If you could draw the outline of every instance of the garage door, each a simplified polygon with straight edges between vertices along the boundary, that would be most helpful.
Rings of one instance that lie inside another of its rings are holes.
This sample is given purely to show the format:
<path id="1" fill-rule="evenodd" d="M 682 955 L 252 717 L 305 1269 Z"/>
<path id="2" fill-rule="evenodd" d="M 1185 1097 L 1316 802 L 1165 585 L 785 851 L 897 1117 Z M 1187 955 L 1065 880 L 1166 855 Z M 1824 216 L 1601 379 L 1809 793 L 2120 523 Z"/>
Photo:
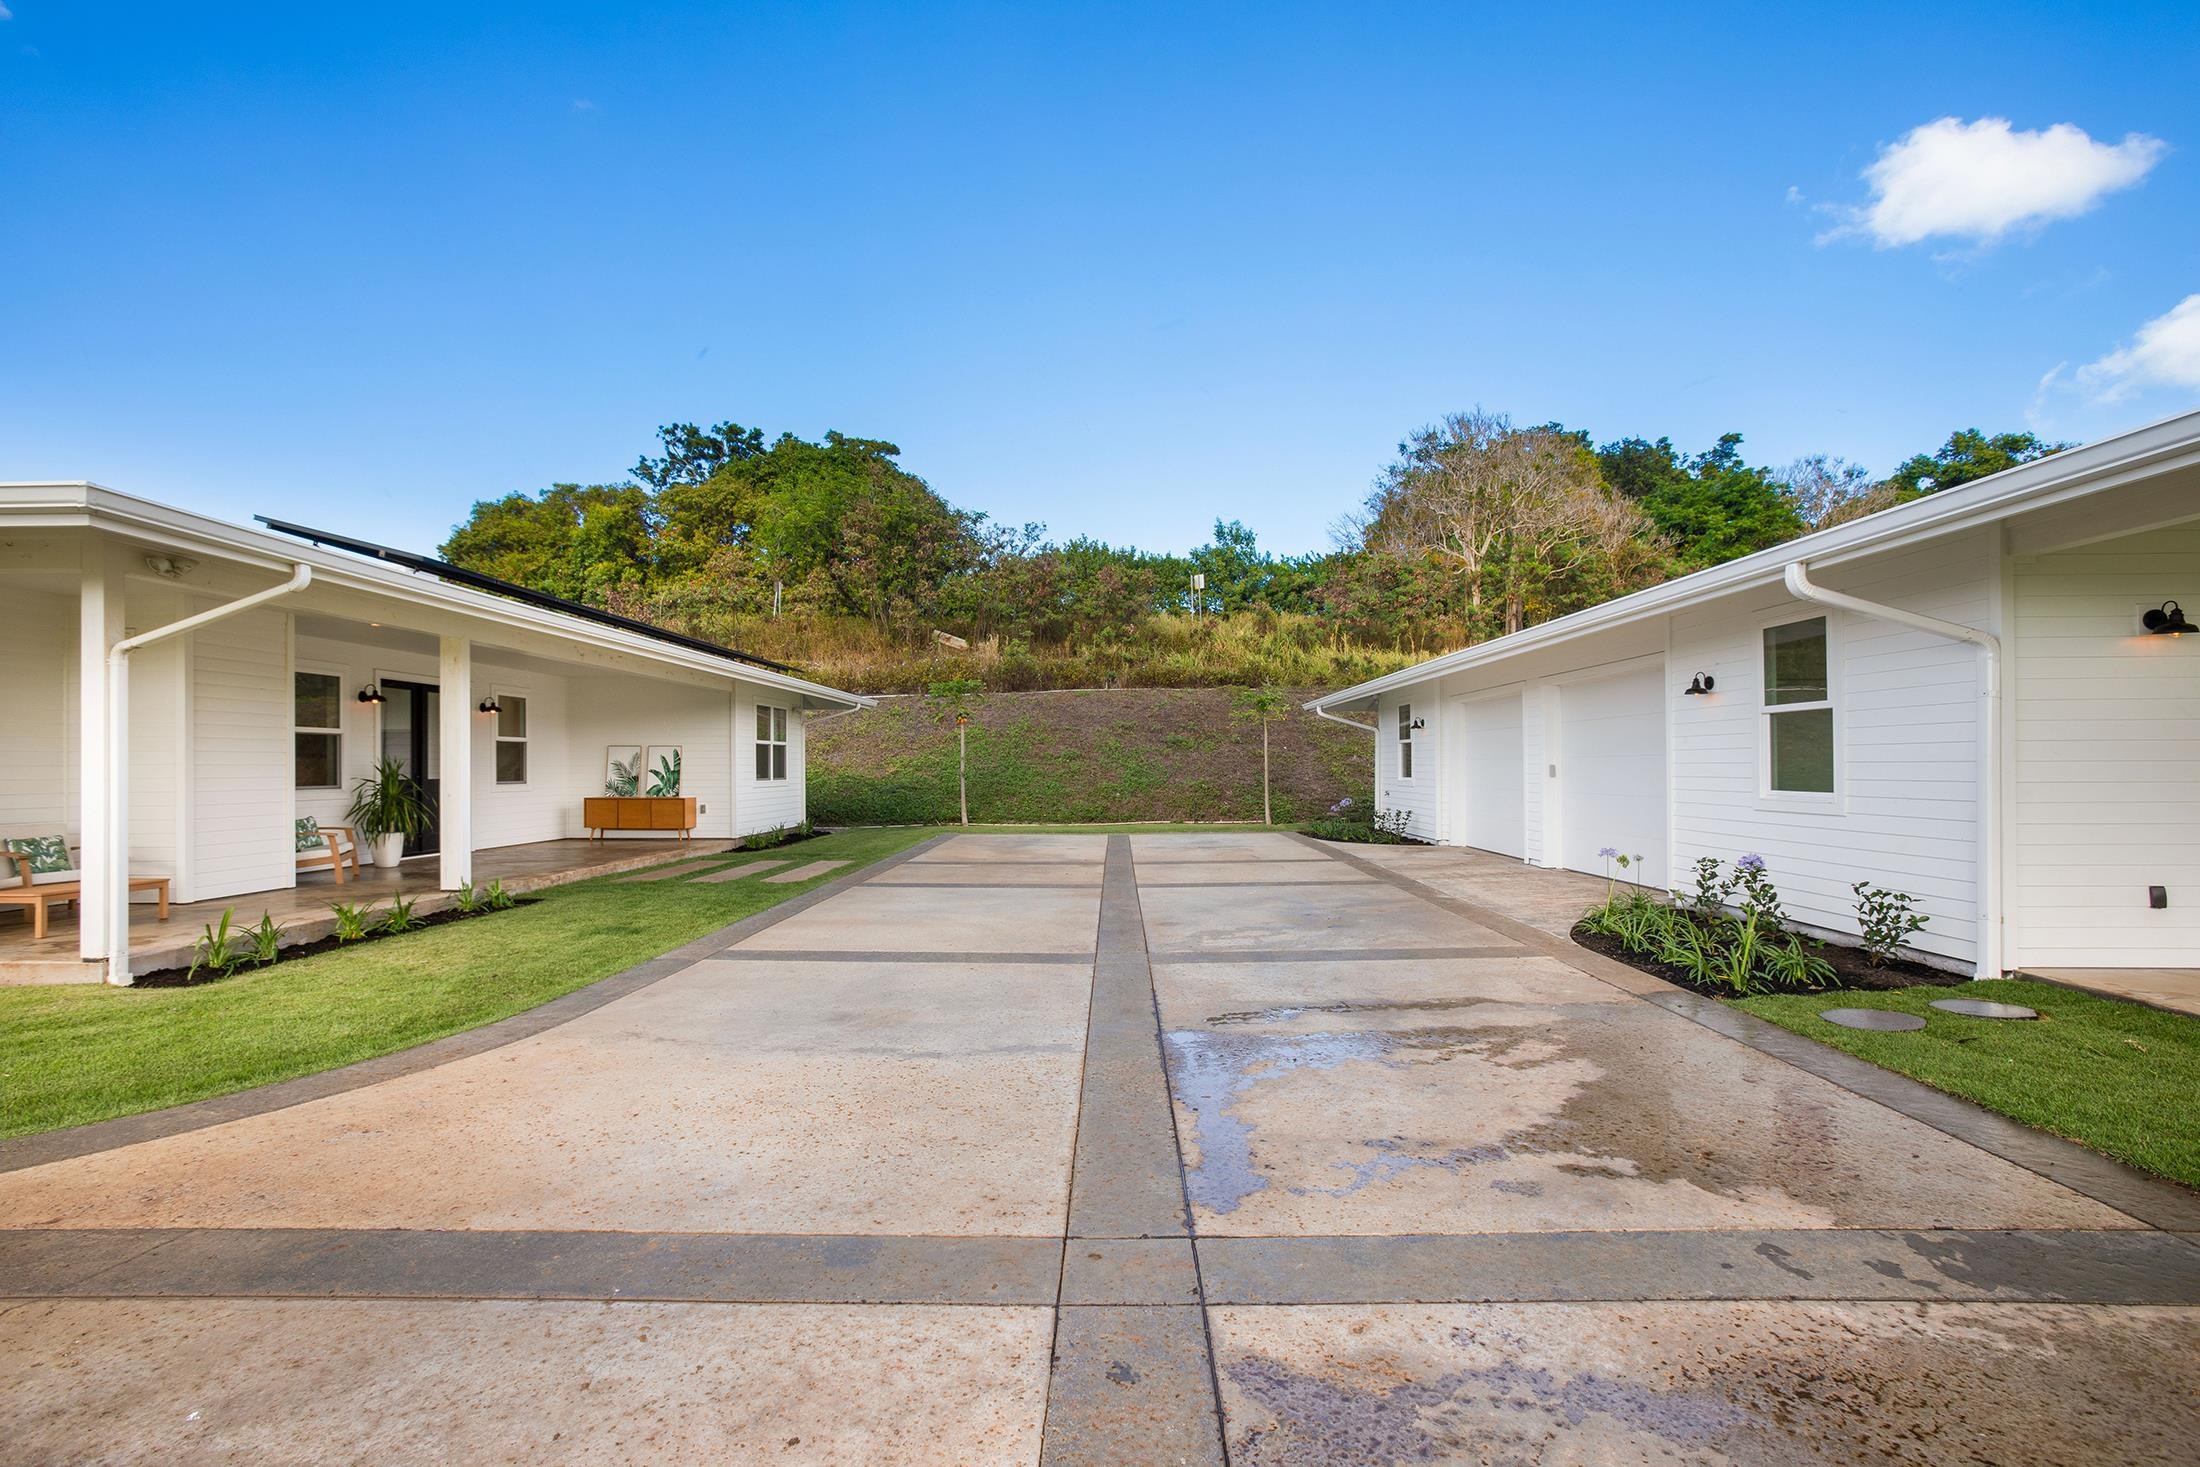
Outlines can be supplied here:
<path id="1" fill-rule="evenodd" d="M 1645 867 L 1629 873 L 1634 879 L 1659 888 L 1668 885 L 1666 811 L 1664 680 L 1662 665 L 1615 676 L 1561 686 L 1558 763 L 1562 805 L 1562 863 L 1574 869 L 1602 875 L 1605 865 L 1596 852 L 1606 847 L 1647 857 Z"/>
<path id="2" fill-rule="evenodd" d="M 1521 698 L 1517 694 L 1455 703 L 1462 756 L 1455 767 L 1458 795 L 1451 839 L 1456 843 L 1517 857 L 1524 856 Z"/>

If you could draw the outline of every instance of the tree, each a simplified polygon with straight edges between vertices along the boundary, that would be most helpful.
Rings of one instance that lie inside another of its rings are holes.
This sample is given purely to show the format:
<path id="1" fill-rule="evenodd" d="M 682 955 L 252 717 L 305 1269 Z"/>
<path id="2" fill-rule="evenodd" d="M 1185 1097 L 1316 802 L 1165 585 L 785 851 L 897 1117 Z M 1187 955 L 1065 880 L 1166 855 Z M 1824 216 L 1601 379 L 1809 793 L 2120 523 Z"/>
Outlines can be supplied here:
<path id="1" fill-rule="evenodd" d="M 943 721 L 951 718 L 956 728 L 958 743 L 958 786 L 960 823 L 966 827 L 970 824 L 967 795 L 967 730 L 973 710 L 983 699 L 984 683 L 970 678 L 931 683 L 927 691 L 927 702 Z"/>
<path id="2" fill-rule="evenodd" d="M 1233 716 L 1241 720 L 1258 721 L 1261 736 L 1263 824 L 1273 825 L 1270 785 L 1270 725 L 1288 714 L 1290 703 L 1283 691 L 1272 686 L 1238 689 L 1233 698 Z"/>
<path id="3" fill-rule="evenodd" d="M 1747 465 L 1740 455 L 1741 434 L 1728 432 L 1708 451 L 1684 460 L 1669 440 L 1624 439 L 1595 450 L 1605 480 L 1638 505 L 1673 543 L 1678 570 L 1694 570 L 1777 544 L 1803 533 L 1806 526 L 1793 501 L 1769 472 Z"/>
<path id="4" fill-rule="evenodd" d="M 1867 469 L 1834 455 L 1816 454 L 1800 458 L 1771 476 L 1787 495 L 1806 527 L 1815 530 L 1855 517 L 1855 509 L 1875 486 Z"/>
<path id="5" fill-rule="evenodd" d="M 1226 523 L 1218 519 L 1215 523 L 1213 543 L 1193 550 L 1189 557 L 1191 569 L 1207 576 L 1200 612 L 1229 615 L 1263 601 L 1274 557 L 1258 549 L 1256 533 L 1235 519 Z"/>
<path id="6" fill-rule="evenodd" d="M 1385 470 L 1355 523 L 1364 549 L 1396 559 L 1433 559 L 1451 568 L 1464 587 L 1464 617 L 1472 635 L 1486 635 L 1485 594 L 1493 591 L 1500 600 L 1499 631 L 1511 634 L 1526 625 L 1532 606 L 1547 606 L 1591 562 L 1618 552 L 1628 540 L 1656 540 L 1651 526 L 1640 510 L 1610 492 L 1581 436 L 1550 425 L 1518 430 L 1504 416 L 1479 411 L 1452 415 L 1401 444 L 1399 459 Z"/>
<path id="7" fill-rule="evenodd" d="M 662 458 L 641 457 L 633 470 L 634 477 L 653 490 L 662 491 L 677 484 L 700 484 L 710 479 L 726 463 L 756 457 L 765 452 L 761 429 L 746 429 L 732 422 L 721 422 L 706 432 L 692 424 L 678 423 L 659 427 L 658 435 L 665 452 Z"/>
<path id="8" fill-rule="evenodd" d="M 2073 444 L 2045 442 L 2030 432 L 2007 432 L 1987 435 L 1974 428 L 1954 431 L 1944 445 L 1932 454 L 1918 454 L 1903 462 L 1888 479 L 1902 501 L 1940 491 L 2069 449 Z"/>

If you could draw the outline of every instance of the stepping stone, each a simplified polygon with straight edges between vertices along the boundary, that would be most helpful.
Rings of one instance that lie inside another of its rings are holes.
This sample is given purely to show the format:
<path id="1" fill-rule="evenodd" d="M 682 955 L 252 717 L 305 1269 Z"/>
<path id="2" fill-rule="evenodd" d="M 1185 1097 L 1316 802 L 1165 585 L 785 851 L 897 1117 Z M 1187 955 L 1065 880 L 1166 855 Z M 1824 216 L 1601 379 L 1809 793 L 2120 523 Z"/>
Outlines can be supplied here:
<path id="1" fill-rule="evenodd" d="M 615 878 L 620 882 L 627 883 L 660 881 L 674 876 L 684 876 L 714 863 L 717 857 L 710 857 L 688 860 Z"/>
<path id="2" fill-rule="evenodd" d="M 1819 1017 L 1838 1026 L 1861 1030 L 1892 1032 L 1908 1032 L 1924 1028 L 1926 1021 L 1921 1017 L 1888 1010 L 1856 1008 L 1836 1008 L 1820 1012 Z"/>
<path id="3" fill-rule="evenodd" d="M 771 883 L 789 883 L 805 881 L 832 871 L 850 863 L 847 859 L 816 861 L 787 871 L 774 874 L 764 879 Z"/>
<path id="4" fill-rule="evenodd" d="M 1985 1000 L 1957 999 L 1932 1000 L 1929 1006 L 1935 1009 L 1966 1016 L 1990 1019 L 2035 1019 L 2039 1017 L 2037 1011 L 2028 1007 Z"/>
<path id="5" fill-rule="evenodd" d="M 736 865 L 693 877 L 693 881 L 700 883 L 720 883 L 738 880 L 787 865 L 785 860 L 765 860 Z"/>

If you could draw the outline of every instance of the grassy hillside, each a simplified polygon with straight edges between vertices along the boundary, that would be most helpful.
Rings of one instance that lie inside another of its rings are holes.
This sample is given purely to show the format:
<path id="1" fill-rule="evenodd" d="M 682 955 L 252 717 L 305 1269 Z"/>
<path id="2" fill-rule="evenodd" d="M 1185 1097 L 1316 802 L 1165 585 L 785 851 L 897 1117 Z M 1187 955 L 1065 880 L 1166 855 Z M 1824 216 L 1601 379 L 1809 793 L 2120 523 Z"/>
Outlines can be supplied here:
<path id="1" fill-rule="evenodd" d="M 1008 823 L 1175 820 L 1241 821 L 1261 818 L 1259 725 L 1234 719 L 1228 688 L 1088 690 L 993 694 L 978 708 L 969 734 L 971 819 Z M 930 823 L 956 819 L 956 737 L 918 697 L 892 697 L 877 710 L 815 725 L 809 736 L 809 812 L 823 824 Z M 1295 710 L 1308 692 L 1293 695 L 1294 712 L 1270 727 L 1275 818 L 1280 822 L 1309 819 L 1346 794 L 1364 796 L 1372 786 L 1372 736 Z"/>

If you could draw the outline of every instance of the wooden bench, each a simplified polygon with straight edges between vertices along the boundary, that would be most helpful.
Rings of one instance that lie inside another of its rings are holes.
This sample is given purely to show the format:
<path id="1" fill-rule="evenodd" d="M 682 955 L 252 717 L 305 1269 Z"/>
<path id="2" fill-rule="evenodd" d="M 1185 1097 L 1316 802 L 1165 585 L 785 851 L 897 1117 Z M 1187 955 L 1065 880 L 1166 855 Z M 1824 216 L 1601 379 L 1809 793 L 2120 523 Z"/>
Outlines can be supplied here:
<path id="1" fill-rule="evenodd" d="M 57 882 L 35 885 L 30 882 L 28 865 L 19 866 L 23 877 L 21 884 L 14 886 L 0 886 L 0 904 L 31 908 L 34 939 L 43 940 L 48 936 L 48 911 L 51 906 L 81 901 L 81 883 L 76 881 Z M 159 921 L 167 921 L 170 914 L 169 877 L 132 877 L 128 882 L 129 892 L 152 891 L 157 893 Z"/>

